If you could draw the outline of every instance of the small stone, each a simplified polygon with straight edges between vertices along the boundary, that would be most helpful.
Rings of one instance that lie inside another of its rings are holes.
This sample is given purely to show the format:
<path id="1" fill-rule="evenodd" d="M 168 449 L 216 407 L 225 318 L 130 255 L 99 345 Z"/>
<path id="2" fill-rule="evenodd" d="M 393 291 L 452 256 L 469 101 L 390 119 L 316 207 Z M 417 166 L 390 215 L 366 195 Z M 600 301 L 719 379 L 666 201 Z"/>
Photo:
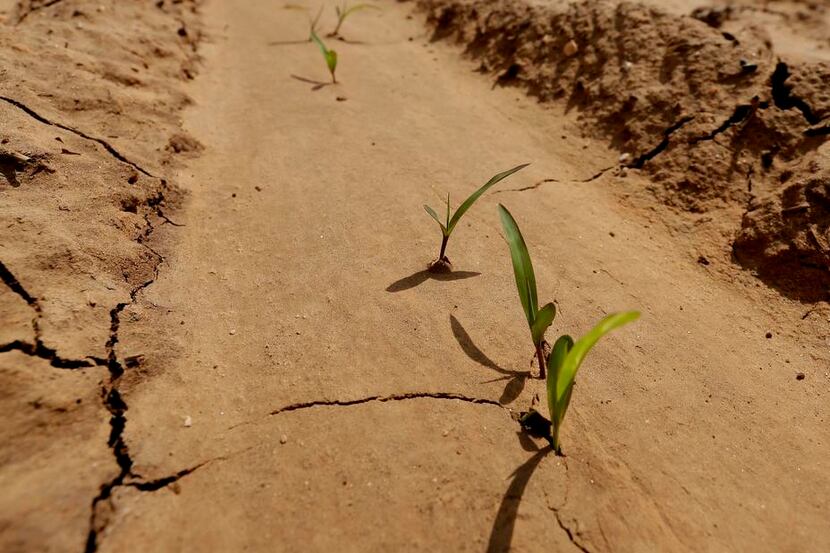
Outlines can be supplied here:
<path id="1" fill-rule="evenodd" d="M 286 444 L 288 440 L 288 439 L 287 435 L 283 434 L 280 438 L 280 443 L 282 444 Z"/>
<path id="2" fill-rule="evenodd" d="M 767 339 L 771 339 L 773 336 L 772 332 L 767 332 L 765 336 Z"/>
<path id="3" fill-rule="evenodd" d="M 804 373 L 800 373 L 800 372 L 796 374 L 796 380 L 803 380 L 807 377 L 806 376 Z"/>
<path id="4" fill-rule="evenodd" d="M 444 430 L 442 433 L 443 436 L 446 437 L 449 435 L 449 430 Z"/>
<path id="5" fill-rule="evenodd" d="M 229 333 L 230 335 L 234 335 L 236 334 L 236 330 L 234 329 L 230 330 Z"/>
<path id="6" fill-rule="evenodd" d="M 621 154 L 618 159 L 619 163 L 623 164 L 627 162 L 630 158 L 630 154 L 626 152 L 626 153 Z"/>
<path id="7" fill-rule="evenodd" d="M 563 48 L 563 52 L 565 56 L 570 57 L 577 53 L 579 49 L 577 43 L 572 39 L 565 44 Z"/>
<path id="8" fill-rule="evenodd" d="M 184 427 L 188 427 L 186 428 L 192 427 L 193 422 L 192 421 L 192 417 L 190 416 L 186 416 L 184 420 Z"/>

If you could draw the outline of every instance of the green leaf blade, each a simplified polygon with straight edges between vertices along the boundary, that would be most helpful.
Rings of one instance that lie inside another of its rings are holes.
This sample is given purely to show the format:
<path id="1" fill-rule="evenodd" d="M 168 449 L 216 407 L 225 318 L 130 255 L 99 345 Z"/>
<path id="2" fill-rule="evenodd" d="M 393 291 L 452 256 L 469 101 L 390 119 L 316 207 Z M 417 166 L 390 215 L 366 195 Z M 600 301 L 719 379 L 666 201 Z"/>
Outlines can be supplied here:
<path id="1" fill-rule="evenodd" d="M 526 244 L 515 220 L 508 210 L 500 203 L 498 208 L 501 221 L 509 247 L 513 266 L 515 279 L 521 303 L 523 308 L 530 328 L 532 328 L 538 309 L 538 303 L 535 277 L 531 260 Z"/>
<path id="2" fill-rule="evenodd" d="M 539 310 L 536 315 L 533 323 L 531 329 L 532 338 L 535 345 L 539 345 L 543 341 L 545 332 L 550 325 L 552 324 L 556 314 L 556 308 L 554 303 L 548 303 Z"/>
<path id="3" fill-rule="evenodd" d="M 574 343 L 573 339 L 568 335 L 563 335 L 557 339 L 553 346 L 549 356 L 547 366 L 548 370 L 546 384 L 548 406 L 552 424 L 556 425 L 560 424 L 559 411 L 556 401 L 556 385 L 561 367 L 567 355 L 573 347 Z"/>
<path id="4" fill-rule="evenodd" d="M 578 370 L 588 352 L 603 336 L 611 331 L 639 318 L 640 313 L 636 311 L 629 311 L 609 315 L 603 319 L 590 331 L 578 340 L 562 362 L 557 378 L 555 396 L 557 405 L 563 408 L 562 415 L 563 419 L 567 406 L 564 402 L 569 391 L 572 386 Z"/>
<path id="5" fill-rule="evenodd" d="M 448 225 L 448 229 L 450 233 L 452 232 L 462 216 L 469 210 L 478 198 L 482 195 L 490 188 L 499 182 L 529 165 L 529 163 L 517 166 L 494 176 L 486 183 L 472 194 L 461 204 L 452 217 Z"/>
<path id="6" fill-rule="evenodd" d="M 446 228 L 439 218 L 438 214 L 429 206 L 425 204 L 423 207 L 428 214 L 438 223 L 442 230 L 442 234 L 446 235 Z"/>
<path id="7" fill-rule="evenodd" d="M 334 76 L 337 65 L 337 52 L 333 50 L 328 50 L 325 54 L 326 63 L 331 74 Z"/>

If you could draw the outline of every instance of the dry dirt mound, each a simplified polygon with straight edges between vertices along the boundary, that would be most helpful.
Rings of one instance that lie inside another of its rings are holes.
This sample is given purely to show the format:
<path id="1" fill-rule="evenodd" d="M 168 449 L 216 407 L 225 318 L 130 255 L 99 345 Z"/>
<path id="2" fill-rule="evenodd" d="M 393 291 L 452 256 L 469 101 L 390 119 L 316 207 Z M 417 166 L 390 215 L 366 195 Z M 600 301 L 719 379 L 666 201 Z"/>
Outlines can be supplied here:
<path id="1" fill-rule="evenodd" d="M 731 231 L 734 258 L 784 294 L 806 301 L 827 300 L 830 287 L 830 214 L 827 203 L 830 181 L 826 166 L 830 157 L 830 65 L 820 60 L 787 60 L 778 54 L 766 29 L 739 19 L 753 7 L 697 8 L 692 15 L 678 15 L 642 3 L 599 1 L 533 3 L 523 0 L 419 0 L 419 5 L 428 12 L 435 38 L 452 37 L 466 45 L 468 53 L 481 61 L 481 70 L 495 75 L 499 84 L 516 84 L 543 101 L 557 101 L 580 114 L 586 133 L 606 140 L 621 154 L 620 166 L 647 172 L 654 184 L 652 191 L 661 203 L 682 212 L 697 213 L 739 209 L 744 212 L 742 226 Z M 793 7 L 794 19 L 817 37 L 826 36 L 828 7 L 813 4 Z"/>
<path id="2" fill-rule="evenodd" d="M 28 0 L 3 15 L 0 31 L 0 218 L 0 308 L 0 412 L 5 417 L 0 450 L 4 494 L 0 507 L 0 547 L 3 551 L 48 550 L 56 544 L 93 547 L 100 518 L 94 498 L 105 498 L 113 487 L 131 475 L 129 453 L 120 436 L 127 408 L 117 389 L 124 368 L 141 364 L 141 358 L 120 359 L 116 351 L 121 314 L 155 278 L 164 247 L 153 234 L 160 226 L 174 223 L 173 211 L 182 194 L 165 178 L 179 153 L 197 146 L 180 132 L 179 112 L 188 102 L 181 85 L 193 75 L 199 35 L 194 1 L 125 2 L 68 0 L 53 2 Z M 41 523 L 53 512 L 67 512 L 67 523 L 58 526 Z M 30 494 L 35 482 L 59 482 L 46 493 Z M 120 20 L 131 20 L 130 26 L 114 25 Z"/>

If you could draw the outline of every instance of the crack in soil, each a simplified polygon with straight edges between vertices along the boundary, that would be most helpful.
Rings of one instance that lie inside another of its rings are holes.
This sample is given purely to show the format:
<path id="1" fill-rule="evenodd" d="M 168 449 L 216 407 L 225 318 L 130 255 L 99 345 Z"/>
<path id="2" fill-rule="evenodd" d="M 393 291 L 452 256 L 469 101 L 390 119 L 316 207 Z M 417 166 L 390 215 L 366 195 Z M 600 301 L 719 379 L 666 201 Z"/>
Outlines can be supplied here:
<path id="1" fill-rule="evenodd" d="M 719 135 L 727 131 L 732 127 L 741 123 L 746 120 L 755 112 L 758 107 L 758 96 L 754 96 L 750 104 L 740 104 L 736 106 L 732 114 L 720 125 L 709 133 L 705 135 L 691 138 L 688 142 L 693 145 L 703 141 L 713 140 Z"/>
<path id="2" fill-rule="evenodd" d="M 84 359 L 67 359 L 59 356 L 56 350 L 45 345 L 42 339 L 42 332 L 40 326 L 40 321 L 42 317 L 42 308 L 37 298 L 29 293 L 9 269 L 0 260 L 0 278 L 10 289 L 24 300 L 35 311 L 35 316 L 32 321 L 32 326 L 34 334 L 34 343 L 18 340 L 5 344 L 0 345 L 0 353 L 12 351 L 17 351 L 49 361 L 51 366 L 62 369 L 74 369 L 104 365 L 103 360 L 91 356 Z"/>
<path id="3" fill-rule="evenodd" d="M 630 163 L 629 166 L 636 169 L 640 169 L 644 166 L 646 162 L 652 159 L 664 151 L 669 145 L 671 135 L 690 122 L 694 120 L 694 116 L 684 116 L 663 131 L 663 139 L 651 150 L 642 154 Z"/>
<path id="4" fill-rule="evenodd" d="M 383 403 L 397 401 L 404 401 L 414 399 L 431 399 L 460 401 L 470 403 L 497 406 L 507 411 L 511 410 L 497 401 L 483 398 L 477 398 L 455 393 L 429 392 L 408 392 L 410 393 L 395 394 L 384 396 L 375 395 L 353 400 L 321 400 L 292 404 L 270 412 L 268 416 L 274 416 L 282 413 L 318 407 L 351 406 L 375 402 Z"/>
<path id="5" fill-rule="evenodd" d="M 801 98 L 792 94 L 792 86 L 786 84 L 786 80 L 790 77 L 789 68 L 785 62 L 779 60 L 773 73 L 770 79 L 773 100 L 776 106 L 782 110 L 797 109 L 801 112 L 804 118 L 810 125 L 814 125 L 820 122 L 820 118 L 815 115 L 811 107 Z"/>
<path id="6" fill-rule="evenodd" d="M 567 462 L 567 458 L 563 457 L 562 459 L 565 470 L 565 484 L 566 482 L 564 497 L 562 503 L 557 507 L 550 507 L 556 517 L 557 523 L 561 529 L 565 532 L 572 544 L 584 553 L 591 553 L 587 547 L 578 542 L 575 535 L 577 533 L 571 529 L 563 520 L 560 511 L 567 505 L 570 489 L 569 467 Z"/>
<path id="7" fill-rule="evenodd" d="M 134 162 L 128 159 L 109 143 L 104 140 L 90 135 L 76 128 L 60 123 L 52 121 L 39 114 L 18 100 L 4 96 L 0 96 L 0 99 L 16 107 L 41 123 L 56 127 L 65 130 L 83 138 L 97 143 L 119 161 L 129 165 L 138 171 L 147 176 L 154 178 L 158 178 L 153 175 Z"/>

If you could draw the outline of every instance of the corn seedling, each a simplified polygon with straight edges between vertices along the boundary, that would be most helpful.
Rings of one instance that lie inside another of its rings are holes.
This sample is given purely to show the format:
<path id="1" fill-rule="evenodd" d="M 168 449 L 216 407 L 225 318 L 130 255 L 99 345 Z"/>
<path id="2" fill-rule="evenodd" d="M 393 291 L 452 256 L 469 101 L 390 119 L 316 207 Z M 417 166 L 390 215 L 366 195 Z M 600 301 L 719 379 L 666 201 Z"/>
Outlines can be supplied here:
<path id="1" fill-rule="evenodd" d="M 612 314 L 604 318 L 589 332 L 574 343 L 573 339 L 567 335 L 560 336 L 555 343 L 548 358 L 548 373 L 546 382 L 548 407 L 551 420 L 551 443 L 557 454 L 561 454 L 561 450 L 559 437 L 562 424 L 569 405 L 576 375 L 586 355 L 599 339 L 609 332 L 639 318 L 640 314 L 637 310 Z"/>
<path id="2" fill-rule="evenodd" d="M 490 188 L 507 177 L 529 165 L 530 164 L 523 164 L 493 176 L 490 180 L 468 197 L 451 216 L 450 195 L 447 195 L 446 208 L 446 218 L 443 223 L 437 212 L 427 205 L 423 205 L 426 212 L 439 224 L 442 234 L 442 240 L 438 259 L 432 263 L 429 267 L 431 271 L 436 272 L 446 271 L 451 269 L 451 264 L 445 253 L 449 238 L 462 216 L 470 209 L 477 199 L 481 196 Z"/>
<path id="3" fill-rule="evenodd" d="M 342 6 L 337 6 L 335 7 L 337 18 L 337 23 L 335 29 L 326 36 L 333 37 L 339 36 L 339 31 L 346 18 L 353 13 L 363 10 L 370 9 L 381 10 L 376 6 L 363 3 L 354 5 L 349 7 L 347 3 L 343 2 Z"/>
<path id="4" fill-rule="evenodd" d="M 327 66 L 332 78 L 332 83 L 337 83 L 335 73 L 337 65 L 337 55 L 336 51 L 328 49 L 321 39 L 317 35 L 313 29 L 311 35 L 312 40 L 318 45 L 326 62 Z"/>
<path id="5" fill-rule="evenodd" d="M 540 372 L 540 378 L 545 378 L 545 345 L 544 334 L 548 327 L 552 324 L 556 314 L 556 306 L 552 303 L 548 303 L 540 309 L 538 305 L 537 288 L 532 264 L 527 247 L 517 224 L 511 214 L 503 205 L 499 204 L 498 208 L 500 217 L 510 251 L 516 284 L 523 309 L 527 320 L 535 350 Z"/>
<path id="6" fill-rule="evenodd" d="M 317 26 L 323 11 L 323 5 L 321 5 L 316 15 L 312 18 L 308 13 L 308 9 L 307 7 L 294 4 L 286 4 L 283 9 L 291 10 L 302 11 L 307 13 L 309 21 L 309 35 L 307 41 L 312 42 L 317 30 Z"/>

